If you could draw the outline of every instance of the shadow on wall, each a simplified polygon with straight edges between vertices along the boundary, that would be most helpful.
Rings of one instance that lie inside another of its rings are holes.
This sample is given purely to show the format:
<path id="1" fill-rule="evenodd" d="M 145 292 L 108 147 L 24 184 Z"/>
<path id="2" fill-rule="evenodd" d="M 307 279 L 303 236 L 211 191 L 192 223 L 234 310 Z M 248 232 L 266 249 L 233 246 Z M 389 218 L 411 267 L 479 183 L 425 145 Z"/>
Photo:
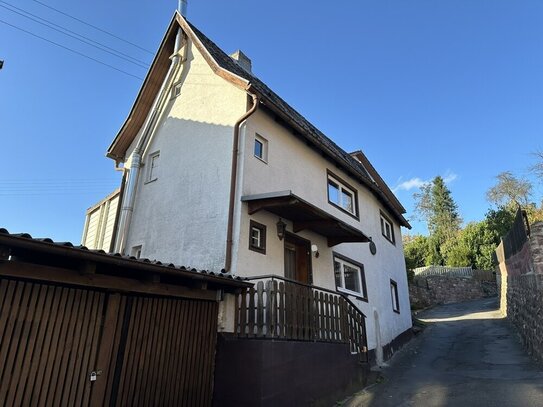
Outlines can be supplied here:
<path id="1" fill-rule="evenodd" d="M 225 126 L 171 117 L 167 117 L 160 123 L 160 127 L 146 151 L 127 242 L 127 249 L 141 245 L 141 256 L 166 262 L 219 272 L 224 266 L 231 163 L 233 127 Z M 148 164 L 149 156 L 159 152 L 159 164 L 153 167 Z"/>

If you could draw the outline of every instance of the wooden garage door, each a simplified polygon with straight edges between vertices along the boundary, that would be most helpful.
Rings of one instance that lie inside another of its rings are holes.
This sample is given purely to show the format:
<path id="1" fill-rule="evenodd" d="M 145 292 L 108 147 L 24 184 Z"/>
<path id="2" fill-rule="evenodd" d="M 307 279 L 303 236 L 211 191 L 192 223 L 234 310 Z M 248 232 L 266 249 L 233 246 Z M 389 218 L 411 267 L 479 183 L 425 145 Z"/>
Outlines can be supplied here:
<path id="1" fill-rule="evenodd" d="M 123 295 L 82 288 L 73 288 L 34 282 L 0 279 L 0 407 L 16 405 L 119 406 L 157 405 L 166 406 L 205 406 L 211 403 L 218 304 L 213 301 L 190 300 L 168 297 Z M 97 372 L 96 381 L 90 382 L 91 371 Z"/>
<path id="2" fill-rule="evenodd" d="M 217 318 L 217 302 L 196 301 L 167 298 L 134 297 L 129 300 L 126 314 L 130 314 L 129 323 L 125 325 L 124 339 L 119 340 L 126 345 L 114 353 L 118 355 L 116 382 L 111 387 L 113 396 L 111 400 L 105 400 L 105 404 L 123 406 L 204 406 L 211 405 L 214 360 L 216 342 Z"/>
<path id="3" fill-rule="evenodd" d="M 97 291 L 71 288 L 21 281 L 0 279 L 0 406 L 32 405 L 55 406 L 61 405 L 84 406 L 89 404 L 91 393 L 91 384 L 88 375 L 96 361 L 100 328 L 104 306 L 105 294 Z"/>

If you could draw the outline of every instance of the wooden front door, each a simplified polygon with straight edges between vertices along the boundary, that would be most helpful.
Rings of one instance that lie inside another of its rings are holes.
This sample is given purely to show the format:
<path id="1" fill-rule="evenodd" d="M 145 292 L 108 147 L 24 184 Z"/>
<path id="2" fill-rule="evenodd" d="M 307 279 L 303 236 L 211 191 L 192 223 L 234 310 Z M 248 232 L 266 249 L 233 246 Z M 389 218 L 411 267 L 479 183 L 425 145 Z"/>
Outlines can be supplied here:
<path id="1" fill-rule="evenodd" d="M 312 284 L 311 272 L 310 241 L 303 239 L 291 234 L 287 234 L 285 237 L 284 253 L 285 271 L 285 277 L 306 284 Z"/>

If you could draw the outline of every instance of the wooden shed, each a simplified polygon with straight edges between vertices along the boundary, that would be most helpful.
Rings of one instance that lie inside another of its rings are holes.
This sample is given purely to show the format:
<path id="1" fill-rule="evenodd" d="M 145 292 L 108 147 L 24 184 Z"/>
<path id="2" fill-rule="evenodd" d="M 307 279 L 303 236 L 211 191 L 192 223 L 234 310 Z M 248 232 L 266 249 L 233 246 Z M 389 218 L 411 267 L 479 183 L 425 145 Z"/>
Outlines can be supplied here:
<path id="1" fill-rule="evenodd" d="M 0 228 L 0 367 L 0 406 L 25 405 L 130 406 L 147 405 L 198 406 L 211 405 L 217 332 L 218 306 L 225 292 L 235 293 L 251 284 L 222 274 L 192 270 L 145 259 L 128 258 L 44 239 L 34 239 L 29 235 L 14 235 Z"/>

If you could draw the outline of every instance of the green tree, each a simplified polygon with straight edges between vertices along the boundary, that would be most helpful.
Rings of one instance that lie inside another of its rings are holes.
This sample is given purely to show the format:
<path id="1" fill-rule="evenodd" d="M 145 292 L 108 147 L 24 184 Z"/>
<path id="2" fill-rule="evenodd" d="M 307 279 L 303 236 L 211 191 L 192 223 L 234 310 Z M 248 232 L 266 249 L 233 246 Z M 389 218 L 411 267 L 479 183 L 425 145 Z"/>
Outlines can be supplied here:
<path id="1" fill-rule="evenodd" d="M 443 245 L 442 250 L 446 265 L 451 266 L 470 266 L 476 269 L 484 269 L 488 270 L 493 268 L 492 255 L 500 242 L 500 238 L 508 232 L 512 225 L 516 213 L 511 208 L 501 207 L 496 210 L 491 209 L 487 212 L 483 221 L 477 222 L 470 222 L 459 232 L 455 238 L 448 241 Z"/>
<path id="2" fill-rule="evenodd" d="M 458 213 L 458 208 L 452 197 L 451 191 L 447 187 L 442 177 L 437 176 L 429 183 L 422 187 L 420 192 L 414 195 L 416 203 L 415 209 L 416 213 L 426 221 L 430 235 L 428 243 L 429 248 L 426 260 L 427 263 L 441 265 L 445 264 L 445 260 L 441 251 L 442 246 L 447 240 L 455 238 L 459 230 L 462 221 Z"/>
<path id="3" fill-rule="evenodd" d="M 517 208 L 512 206 L 500 206 L 496 209 L 489 209 L 485 215 L 485 220 L 488 224 L 488 228 L 492 231 L 496 244 L 499 244 L 500 238 L 506 235 L 511 228 L 513 224 L 515 217 Z"/>
<path id="4" fill-rule="evenodd" d="M 407 235 L 403 237 L 404 252 L 407 270 L 411 270 L 420 267 L 426 266 L 426 259 L 428 255 L 428 238 L 422 235 L 418 235 L 412 236 Z"/>
<path id="5" fill-rule="evenodd" d="M 448 239 L 442 244 L 440 249 L 443 259 L 444 265 L 454 267 L 470 267 L 473 263 L 471 247 L 470 249 L 464 235 L 464 231 L 460 231 L 455 236 Z"/>

